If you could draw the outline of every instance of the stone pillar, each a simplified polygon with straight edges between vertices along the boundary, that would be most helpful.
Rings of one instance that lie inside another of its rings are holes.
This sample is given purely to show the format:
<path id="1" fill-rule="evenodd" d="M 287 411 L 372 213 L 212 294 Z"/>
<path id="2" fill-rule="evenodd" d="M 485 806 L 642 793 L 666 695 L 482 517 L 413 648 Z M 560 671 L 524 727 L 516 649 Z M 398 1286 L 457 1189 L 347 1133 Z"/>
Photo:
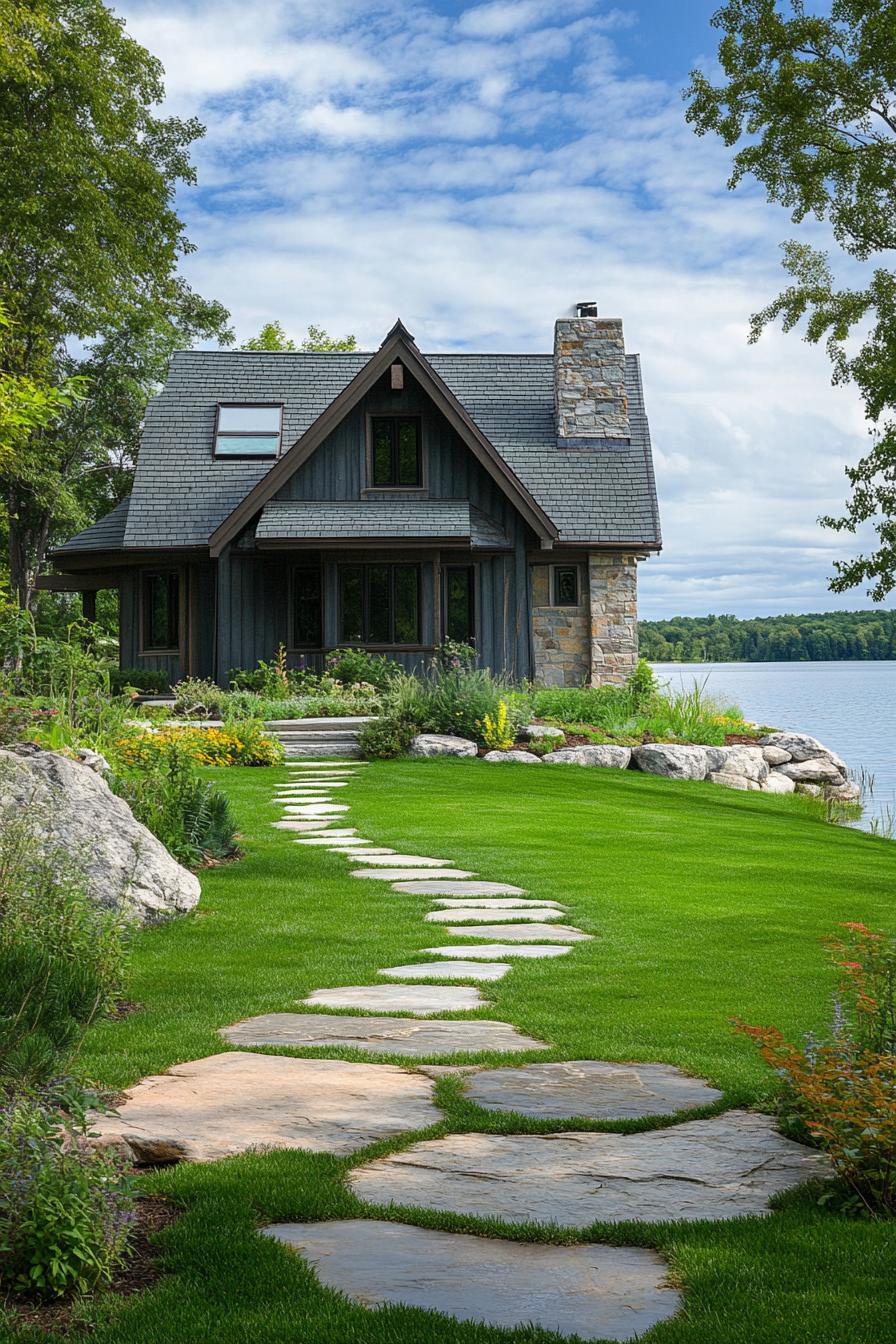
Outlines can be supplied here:
<path id="1" fill-rule="evenodd" d="M 546 686 L 579 687 L 588 684 L 590 669 L 590 629 L 587 578 L 579 584 L 579 605 L 575 607 L 552 605 L 550 566 L 537 564 L 532 567 L 532 641 L 535 682 Z"/>
<path id="2" fill-rule="evenodd" d="M 591 685 L 596 686 L 607 684 L 622 684 L 635 668 L 638 658 L 637 605 L 637 577 L 635 556 L 627 553 L 599 552 L 588 555 L 588 584 L 590 608 Z"/>

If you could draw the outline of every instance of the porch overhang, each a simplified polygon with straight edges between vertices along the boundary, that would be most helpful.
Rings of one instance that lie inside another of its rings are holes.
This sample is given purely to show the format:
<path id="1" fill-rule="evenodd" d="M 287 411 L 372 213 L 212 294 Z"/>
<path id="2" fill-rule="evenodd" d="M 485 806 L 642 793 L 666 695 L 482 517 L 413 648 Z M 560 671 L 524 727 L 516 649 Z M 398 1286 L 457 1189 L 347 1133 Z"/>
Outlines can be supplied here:
<path id="1" fill-rule="evenodd" d="M 373 500 L 317 501 L 271 500 L 263 507 L 255 529 L 255 545 L 260 549 L 372 546 L 429 546 L 503 550 L 510 548 L 510 542 L 501 525 L 463 501 L 389 498 Z"/>

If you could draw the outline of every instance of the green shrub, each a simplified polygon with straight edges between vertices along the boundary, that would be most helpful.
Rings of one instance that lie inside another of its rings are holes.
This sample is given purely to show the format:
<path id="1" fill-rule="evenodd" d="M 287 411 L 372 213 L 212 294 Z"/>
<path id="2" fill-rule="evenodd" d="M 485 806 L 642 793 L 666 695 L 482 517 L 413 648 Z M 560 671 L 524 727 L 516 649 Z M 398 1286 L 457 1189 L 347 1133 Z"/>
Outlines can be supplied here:
<path id="1" fill-rule="evenodd" d="M 109 673 L 110 689 L 113 694 L 121 694 L 128 688 L 148 694 L 164 694 L 169 688 L 169 678 L 167 672 L 158 669 L 138 668 L 112 668 Z"/>
<path id="2" fill-rule="evenodd" d="M 547 736 L 531 738 L 528 744 L 528 750 L 539 757 L 544 757 L 548 755 L 552 752 L 565 746 L 566 740 L 564 736 L 557 737 Z"/>
<path id="3" fill-rule="evenodd" d="M 60 1072 L 88 1026 L 107 1012 L 122 992 L 124 977 L 124 930 L 116 913 L 98 907 L 88 899 L 84 869 L 78 857 L 46 844 L 40 835 L 40 815 L 15 816 L 9 811 L 0 814 L 0 1080 L 40 1083 Z"/>
<path id="4" fill-rule="evenodd" d="M 507 688 L 486 669 L 466 669 L 460 668 L 434 673 L 430 682 L 422 727 L 424 731 L 455 734 L 484 744 L 483 728 L 487 718 L 497 721 L 502 701 L 508 704 L 509 730 L 514 737 L 524 714 L 524 706 L 517 697 L 507 697 Z"/>
<path id="5" fill-rule="evenodd" d="M 173 688 L 174 700 L 173 714 L 182 717 L 196 717 L 214 719 L 223 718 L 227 695 L 212 679 L 185 678 L 176 683 Z"/>
<path id="6" fill-rule="evenodd" d="M 138 764 L 113 777 L 112 786 L 128 803 L 135 815 L 166 847 L 178 861 L 189 867 L 198 867 L 205 858 L 224 858 L 236 852 L 236 829 L 226 797 L 211 782 L 201 779 L 189 751 L 177 742 L 176 734 Z M 161 733 L 150 739 L 156 741 Z"/>
<path id="7" fill-rule="evenodd" d="M 384 716 L 370 721 L 361 728 L 358 738 L 359 746 L 363 756 L 368 759 L 390 759 L 405 753 L 417 731 L 415 725 L 398 716 Z"/>
<path id="8" fill-rule="evenodd" d="M 346 687 L 362 683 L 366 683 L 378 689 L 385 689 L 396 675 L 400 675 L 401 669 L 394 662 L 383 656 L 371 654 L 361 649 L 349 648 L 341 648 L 333 651 L 326 656 L 326 669 L 329 676 Z"/>
<path id="9" fill-rule="evenodd" d="M 57 713 L 57 709 L 50 707 L 40 707 L 24 701 L 1 697 L 0 702 L 0 746 L 4 746 L 17 742 L 31 740 L 41 731 L 49 729 Z"/>
<path id="10" fill-rule="evenodd" d="M 134 1187 L 121 1158 L 111 1151 L 92 1147 L 85 1141 L 88 1132 L 81 1103 L 70 1095 L 61 1100 L 49 1093 L 8 1094 L 0 1108 L 0 1290 L 44 1299 L 89 1291 L 110 1281 L 116 1268 L 124 1261 L 133 1217 Z"/>

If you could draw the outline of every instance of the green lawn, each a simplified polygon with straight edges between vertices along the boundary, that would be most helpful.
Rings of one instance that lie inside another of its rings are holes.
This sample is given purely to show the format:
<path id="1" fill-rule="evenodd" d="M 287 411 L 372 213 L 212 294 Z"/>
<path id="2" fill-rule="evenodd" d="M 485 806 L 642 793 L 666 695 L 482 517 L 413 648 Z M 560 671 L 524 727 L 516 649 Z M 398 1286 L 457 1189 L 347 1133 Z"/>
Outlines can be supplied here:
<path id="1" fill-rule="evenodd" d="M 845 919 L 892 927 L 896 856 L 894 844 L 808 819 L 793 801 L 609 771 L 436 761 L 369 765 L 347 791 L 352 823 L 369 838 L 412 853 L 430 853 L 569 905 L 568 920 L 596 936 L 563 958 L 516 962 L 504 981 L 482 987 L 491 1004 L 483 1011 L 551 1043 L 538 1057 L 669 1061 L 698 1074 L 725 1091 L 724 1105 L 769 1105 L 770 1079 L 749 1042 L 731 1033 L 730 1018 L 775 1023 L 794 1035 L 825 1027 L 834 980 L 819 940 Z M 215 1028 L 254 1013 L 289 1009 L 312 988 L 376 982 L 376 968 L 412 960 L 421 947 L 449 940 L 421 922 L 429 900 L 395 894 L 387 883 L 352 881 L 348 858 L 294 845 L 292 834 L 268 827 L 278 812 L 270 797 L 287 770 L 216 771 L 234 804 L 247 851 L 242 861 L 203 873 L 203 899 L 196 915 L 136 937 L 130 993 L 143 1011 L 93 1030 L 80 1060 L 85 1074 L 113 1088 L 224 1047 Z M 555 1336 L 462 1325 L 407 1308 L 368 1313 L 319 1288 L 299 1258 L 255 1235 L 262 1221 L 357 1215 L 362 1210 L 340 1184 L 343 1172 L 369 1152 L 345 1160 L 284 1151 L 158 1172 L 145 1183 L 183 1204 L 186 1215 L 163 1236 L 168 1277 L 142 1298 L 102 1305 L 90 1338 L 98 1344 L 161 1344 L 211 1340 L 232 1344 L 533 1344 Z M 810 1192 L 796 1192 L 774 1217 L 715 1224 L 594 1227 L 583 1237 L 531 1226 L 515 1234 L 545 1240 L 591 1239 L 659 1247 L 685 1291 L 684 1314 L 649 1333 L 651 1344 L 876 1344 L 896 1338 L 896 1228 L 853 1221 L 818 1209 Z M 560 1128 L 494 1117 L 462 1102 L 453 1084 L 442 1083 L 446 1123 L 434 1130 Z M 404 1221 L 495 1232 L 473 1220 L 406 1209 Z"/>

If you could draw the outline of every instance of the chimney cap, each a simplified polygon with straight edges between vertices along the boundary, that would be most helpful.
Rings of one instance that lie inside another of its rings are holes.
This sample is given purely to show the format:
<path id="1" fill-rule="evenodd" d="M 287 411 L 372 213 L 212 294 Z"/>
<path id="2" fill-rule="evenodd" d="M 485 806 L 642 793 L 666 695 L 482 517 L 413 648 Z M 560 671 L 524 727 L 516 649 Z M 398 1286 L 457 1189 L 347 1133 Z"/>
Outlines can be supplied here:
<path id="1" fill-rule="evenodd" d="M 599 315 L 596 301 L 582 301 L 575 304 L 577 318 L 595 318 Z"/>

